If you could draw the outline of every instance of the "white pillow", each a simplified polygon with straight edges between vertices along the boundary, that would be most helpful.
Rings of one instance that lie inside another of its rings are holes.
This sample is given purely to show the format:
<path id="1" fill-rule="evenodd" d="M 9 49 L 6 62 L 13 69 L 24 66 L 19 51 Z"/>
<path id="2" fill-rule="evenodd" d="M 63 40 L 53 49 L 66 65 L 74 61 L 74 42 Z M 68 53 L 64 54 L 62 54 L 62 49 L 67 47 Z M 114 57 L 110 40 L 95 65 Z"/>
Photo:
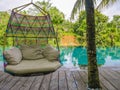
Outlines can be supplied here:
<path id="1" fill-rule="evenodd" d="M 12 47 L 12 48 L 3 52 L 3 54 L 8 64 L 15 65 L 19 63 L 20 63 L 21 59 L 22 61 L 22 56 L 21 52 L 18 48 L 14 47 Z"/>
<path id="2" fill-rule="evenodd" d="M 60 54 L 58 50 L 53 47 L 49 45 L 47 45 L 44 49 L 43 54 L 45 57 L 47 59 L 51 61 L 58 60 L 59 56 L 59 54 Z"/>
<path id="3" fill-rule="evenodd" d="M 21 45 L 20 49 L 22 53 L 23 59 L 26 60 L 35 60 L 39 59 L 44 58 L 43 54 L 42 53 L 43 50 L 42 49 L 40 46 L 36 46 L 35 44 L 35 46 Z"/>

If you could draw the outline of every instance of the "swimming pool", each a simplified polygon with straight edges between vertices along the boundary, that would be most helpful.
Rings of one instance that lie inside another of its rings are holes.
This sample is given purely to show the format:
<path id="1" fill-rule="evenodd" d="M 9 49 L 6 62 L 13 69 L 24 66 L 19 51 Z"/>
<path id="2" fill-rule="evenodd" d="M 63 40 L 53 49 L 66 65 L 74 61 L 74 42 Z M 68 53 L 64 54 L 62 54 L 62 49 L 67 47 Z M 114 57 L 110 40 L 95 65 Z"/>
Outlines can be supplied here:
<path id="1" fill-rule="evenodd" d="M 0 47 L 0 71 L 3 71 L 4 69 L 3 58 L 2 53 L 2 49 Z"/>
<path id="2" fill-rule="evenodd" d="M 63 65 L 68 64 L 78 65 L 85 66 L 88 64 L 87 51 L 85 47 L 62 47 L 61 49 L 60 47 L 61 55 L 60 53 L 60 58 L 61 62 Z M 97 48 L 97 61 L 98 65 L 103 66 L 114 66 L 112 67 L 116 66 L 120 66 L 120 48 L 116 47 L 109 47 L 107 48 Z"/>
<path id="3" fill-rule="evenodd" d="M 87 51 L 85 47 L 61 47 L 60 50 L 60 60 L 61 64 L 70 66 L 77 66 L 75 65 L 86 66 L 88 64 L 87 55 Z M 113 48 L 97 48 L 97 61 L 98 65 L 103 66 L 109 66 L 116 67 L 120 66 L 120 48 L 116 47 L 111 47 Z M 2 49 L 0 49 L 0 71 L 3 70 L 3 62 Z"/>

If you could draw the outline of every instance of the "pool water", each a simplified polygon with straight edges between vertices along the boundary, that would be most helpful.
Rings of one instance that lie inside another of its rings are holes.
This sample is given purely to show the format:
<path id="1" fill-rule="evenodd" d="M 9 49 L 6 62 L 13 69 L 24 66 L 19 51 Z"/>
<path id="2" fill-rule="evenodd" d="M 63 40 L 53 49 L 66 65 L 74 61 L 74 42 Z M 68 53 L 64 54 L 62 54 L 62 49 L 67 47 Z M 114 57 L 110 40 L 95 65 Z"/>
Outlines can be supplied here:
<path id="1" fill-rule="evenodd" d="M 2 49 L 0 47 L 0 71 L 3 71 L 4 69 L 3 58 L 2 53 Z"/>
<path id="2" fill-rule="evenodd" d="M 73 64 L 74 66 L 77 65 L 86 66 L 88 64 L 87 51 L 85 47 L 63 47 L 59 50 L 61 51 L 60 58 L 61 62 L 63 65 L 68 64 Z M 114 47 L 110 48 L 112 47 L 108 48 L 97 48 L 97 64 L 101 66 L 120 66 L 120 48 Z"/>
<path id="3" fill-rule="evenodd" d="M 64 67 L 65 65 L 68 66 L 66 65 L 71 66 L 75 66 L 79 65 L 82 66 L 86 66 L 88 64 L 87 51 L 85 47 L 61 47 L 60 50 L 60 61 L 62 65 L 63 63 Z M 103 66 L 111 66 L 115 67 L 120 66 L 120 48 L 114 47 L 110 48 L 97 48 L 97 61 L 98 65 Z M 4 68 L 3 59 L 2 53 L 2 49 L 0 49 L 0 71 L 2 70 L 3 72 Z"/>

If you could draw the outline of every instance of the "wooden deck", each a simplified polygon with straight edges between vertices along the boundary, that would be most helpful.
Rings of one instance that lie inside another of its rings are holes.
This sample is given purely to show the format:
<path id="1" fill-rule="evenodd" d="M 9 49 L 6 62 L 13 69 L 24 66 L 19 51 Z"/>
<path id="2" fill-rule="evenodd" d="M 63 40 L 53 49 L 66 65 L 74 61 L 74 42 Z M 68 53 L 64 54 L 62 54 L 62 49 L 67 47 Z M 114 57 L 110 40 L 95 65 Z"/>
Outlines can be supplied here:
<path id="1" fill-rule="evenodd" d="M 62 70 L 58 70 L 58 71 L 44 75 L 34 76 L 25 77 L 13 76 L 9 74 L 2 72 L 0 72 L 0 90 L 87 90 L 87 71 L 76 71 Z M 114 68 L 100 68 L 100 81 L 102 88 L 102 90 L 120 90 L 120 69 Z"/>

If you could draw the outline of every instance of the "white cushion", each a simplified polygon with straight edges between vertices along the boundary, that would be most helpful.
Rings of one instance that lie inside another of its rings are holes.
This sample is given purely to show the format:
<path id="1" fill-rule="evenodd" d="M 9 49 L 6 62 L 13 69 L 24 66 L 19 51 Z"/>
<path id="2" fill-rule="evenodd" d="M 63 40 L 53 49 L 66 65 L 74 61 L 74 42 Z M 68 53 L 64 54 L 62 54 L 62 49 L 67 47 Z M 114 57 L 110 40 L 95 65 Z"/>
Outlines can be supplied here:
<path id="1" fill-rule="evenodd" d="M 37 73 L 41 72 L 44 73 L 45 72 L 49 72 L 57 70 L 61 65 L 58 61 L 54 61 L 52 62 L 45 59 L 40 59 L 38 60 L 23 60 L 19 63 L 21 64 L 13 65 L 8 65 L 5 67 L 6 71 L 16 74 L 23 74 L 36 73 L 39 72 Z"/>
<path id="2" fill-rule="evenodd" d="M 20 49 L 22 53 L 23 59 L 30 60 L 34 60 L 44 58 L 43 54 L 42 53 L 42 48 L 39 46 L 33 46 L 21 45 Z"/>
<path id="3" fill-rule="evenodd" d="M 43 54 L 45 57 L 46 58 L 51 61 L 58 60 L 60 52 L 59 54 L 59 51 L 50 45 L 47 45 L 44 49 Z"/>
<path id="4" fill-rule="evenodd" d="M 8 64 L 14 65 L 20 63 L 21 59 L 22 61 L 22 56 L 21 52 L 18 48 L 14 47 L 12 47 L 12 48 L 3 52 L 3 54 Z"/>

